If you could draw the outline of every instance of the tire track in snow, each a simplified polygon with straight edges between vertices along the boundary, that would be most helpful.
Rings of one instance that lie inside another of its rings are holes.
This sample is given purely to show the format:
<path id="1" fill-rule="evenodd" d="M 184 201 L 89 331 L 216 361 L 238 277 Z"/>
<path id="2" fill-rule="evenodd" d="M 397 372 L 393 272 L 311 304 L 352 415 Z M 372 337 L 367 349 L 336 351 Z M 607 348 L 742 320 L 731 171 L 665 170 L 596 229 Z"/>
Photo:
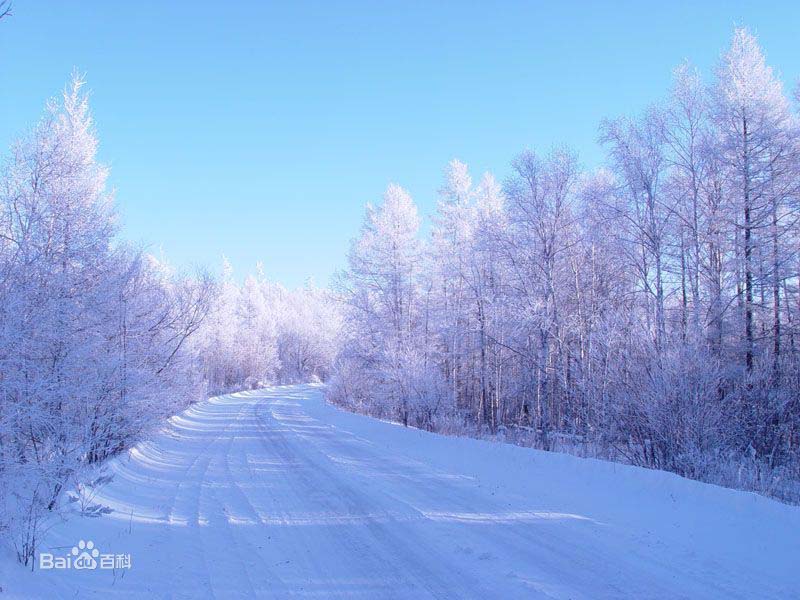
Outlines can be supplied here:
<path id="1" fill-rule="evenodd" d="M 286 424 L 270 416 L 271 421 L 277 426 L 270 428 L 264 423 L 262 410 L 262 431 L 284 457 L 298 457 L 306 467 L 298 472 L 304 489 L 311 490 L 318 488 L 331 489 L 337 493 L 337 498 L 345 503 L 347 512 L 359 516 L 358 520 L 369 534 L 371 550 L 380 553 L 382 565 L 377 565 L 378 570 L 390 564 L 403 582 L 432 597 L 443 598 L 479 596 L 483 585 L 456 565 L 435 570 L 431 567 L 436 561 L 431 560 L 434 552 L 423 538 L 415 535 L 415 531 L 405 525 L 403 521 L 420 520 L 421 516 L 412 514 L 399 517 L 395 512 L 381 508 L 376 514 L 369 512 L 372 505 L 380 507 L 386 503 L 377 501 L 373 493 L 368 493 L 369 487 L 356 489 L 340 476 L 341 466 L 334 463 L 322 455 L 327 465 L 311 460 L 307 453 L 289 445 L 289 437 L 280 433 L 280 428 Z M 323 507 L 333 515 L 342 508 L 327 502 Z M 357 534 L 357 526 L 351 526 L 345 533 Z M 402 534 L 393 532 L 393 530 L 402 530 Z M 295 437 L 301 437 L 294 431 Z M 262 407 L 268 407 L 265 402 Z"/>

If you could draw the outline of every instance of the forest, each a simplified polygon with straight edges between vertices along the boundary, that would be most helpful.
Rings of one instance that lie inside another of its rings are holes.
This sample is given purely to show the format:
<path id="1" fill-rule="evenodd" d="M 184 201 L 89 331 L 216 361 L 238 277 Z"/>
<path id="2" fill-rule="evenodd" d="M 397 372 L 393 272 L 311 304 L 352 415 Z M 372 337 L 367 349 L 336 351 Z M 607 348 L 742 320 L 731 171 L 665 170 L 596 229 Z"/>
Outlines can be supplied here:
<path id="1" fill-rule="evenodd" d="M 800 500 L 800 373 L 798 328 L 800 139 L 796 109 L 752 34 L 737 28 L 708 83 L 689 63 L 677 66 L 668 95 L 638 115 L 608 119 L 600 124 L 598 136 L 606 152 L 606 167 L 585 171 L 575 153 L 566 147 L 520 153 L 511 164 L 511 174 L 500 184 L 488 173 L 474 183 L 466 165 L 456 160 L 447 167 L 429 239 L 419 239 L 420 217 L 408 192 L 390 184 L 380 204 L 369 207 L 336 288 L 344 307 L 343 338 L 328 396 L 343 406 L 435 431 L 492 435 L 544 449 L 560 450 L 671 471 L 690 478 L 758 491 L 791 501 Z"/>
<path id="2" fill-rule="evenodd" d="M 275 383 L 324 382 L 328 400 L 345 408 L 430 431 L 480 437 L 670 471 L 686 477 L 766 494 L 790 503 L 800 502 L 800 255 L 800 132 L 796 105 L 750 32 L 737 29 L 709 78 L 687 63 L 676 67 L 668 94 L 638 115 L 607 119 L 598 126 L 606 166 L 588 171 L 569 147 L 520 152 L 502 182 L 487 173 L 474 180 L 465 164 L 455 159 L 446 167 L 429 235 L 422 235 L 422 219 L 408 191 L 391 183 L 378 203 L 367 206 L 363 224 L 333 285 L 292 290 L 267 280 L 261 268 L 241 279 L 225 261 L 221 276 L 178 270 L 122 237 L 105 166 L 97 158 L 98 141 L 82 77 L 75 75 L 61 96 L 47 103 L 42 119 L 11 148 L 0 173 L 0 530 L 8 530 L 20 561 L 28 564 L 47 525 L 72 506 L 102 515 L 104 508 L 90 500 L 103 481 L 102 461 L 132 447 L 185 407 L 210 395 Z"/>

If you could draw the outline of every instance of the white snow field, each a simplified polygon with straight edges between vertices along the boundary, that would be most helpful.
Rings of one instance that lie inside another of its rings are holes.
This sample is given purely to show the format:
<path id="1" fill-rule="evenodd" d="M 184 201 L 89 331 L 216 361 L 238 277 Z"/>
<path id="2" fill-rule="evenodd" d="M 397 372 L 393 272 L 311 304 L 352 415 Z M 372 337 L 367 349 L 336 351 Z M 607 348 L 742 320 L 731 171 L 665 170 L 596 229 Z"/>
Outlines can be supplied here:
<path id="1" fill-rule="evenodd" d="M 91 540 L 102 553 L 131 554 L 131 569 L 25 570 L 5 555 L 0 562 L 0 598 L 523 598 L 800 598 L 800 510 L 762 497 L 686 480 L 670 474 L 476 440 L 440 436 L 344 412 L 326 404 L 317 385 L 297 385 L 212 398 L 171 419 L 162 432 L 109 465 L 116 479 L 103 489 L 101 500 L 115 510 L 103 518 L 74 517 L 51 528 L 41 550 L 63 555 L 81 540 Z"/>

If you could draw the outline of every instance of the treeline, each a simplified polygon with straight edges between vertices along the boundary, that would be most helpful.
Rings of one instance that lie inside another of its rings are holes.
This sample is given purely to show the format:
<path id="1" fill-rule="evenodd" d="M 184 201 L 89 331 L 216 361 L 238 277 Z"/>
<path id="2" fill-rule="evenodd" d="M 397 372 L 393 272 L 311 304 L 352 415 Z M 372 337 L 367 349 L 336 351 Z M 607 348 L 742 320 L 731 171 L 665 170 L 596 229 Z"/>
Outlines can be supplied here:
<path id="1" fill-rule="evenodd" d="M 81 78 L 76 77 L 60 99 L 50 102 L 43 118 L 29 134 L 15 144 L 0 174 L 0 528 L 13 542 L 20 560 L 27 564 L 33 557 L 40 534 L 68 499 L 82 500 L 85 510 L 100 510 L 79 497 L 92 482 L 83 478 L 92 465 L 127 448 L 154 424 L 202 396 L 204 387 L 187 341 L 202 323 L 215 289 L 208 276 L 182 277 L 128 245 L 113 242 L 116 230 L 112 198 L 106 187 L 107 169 L 96 161 L 97 141 Z"/>
<path id="2" fill-rule="evenodd" d="M 112 197 L 106 186 L 108 171 L 96 158 L 98 144 L 81 77 L 75 77 L 61 98 L 50 101 L 44 116 L 32 131 L 15 144 L 0 173 L 0 539 L 11 540 L 20 561 L 30 565 L 43 532 L 61 514 L 73 507 L 83 514 L 100 515 L 107 509 L 92 501 L 99 486 L 108 481 L 101 462 L 130 448 L 170 416 L 208 395 L 271 383 L 319 380 L 328 377 L 336 351 L 336 335 L 341 320 L 328 292 L 310 286 L 293 292 L 266 281 L 260 272 L 237 286 L 227 265 L 221 282 L 201 272 L 187 276 L 176 274 L 169 266 L 119 239 Z"/>
<path id="3" fill-rule="evenodd" d="M 406 190 L 391 184 L 379 206 L 369 208 L 337 287 L 345 306 L 344 341 L 328 396 L 351 408 L 432 430 L 499 434 L 545 449 L 561 449 L 668 470 L 687 476 L 765 492 L 790 500 L 800 500 L 800 364 L 798 360 L 800 301 L 798 190 L 800 183 L 800 141 L 797 116 L 752 34 L 738 29 L 708 85 L 688 64 L 677 67 L 669 96 L 640 115 L 602 122 L 599 137 L 607 151 L 607 168 L 587 172 L 570 149 L 557 148 L 547 153 L 523 152 L 512 162 L 512 174 L 501 186 L 488 173 L 475 186 L 464 164 L 453 160 L 447 171 L 430 237 L 421 241 L 417 209 Z"/>

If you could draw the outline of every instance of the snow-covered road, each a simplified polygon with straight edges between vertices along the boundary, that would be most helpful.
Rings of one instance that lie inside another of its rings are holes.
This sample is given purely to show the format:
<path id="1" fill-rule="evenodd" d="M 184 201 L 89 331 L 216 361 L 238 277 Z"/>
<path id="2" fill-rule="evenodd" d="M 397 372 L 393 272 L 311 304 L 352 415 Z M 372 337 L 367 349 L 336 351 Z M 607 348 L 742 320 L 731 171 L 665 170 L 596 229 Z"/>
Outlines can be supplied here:
<path id="1" fill-rule="evenodd" d="M 479 441 L 438 436 L 346 413 L 325 404 L 317 386 L 290 386 L 213 398 L 172 419 L 163 432 L 111 464 L 116 479 L 103 490 L 101 501 L 115 512 L 101 519 L 74 518 L 53 528 L 43 549 L 56 553 L 89 538 L 101 552 L 131 554 L 132 569 L 16 572 L 6 592 L 69 597 L 214 598 L 274 597 L 353 598 L 787 598 L 800 596 L 800 511 L 760 497 L 692 482 L 668 474 Z"/>

